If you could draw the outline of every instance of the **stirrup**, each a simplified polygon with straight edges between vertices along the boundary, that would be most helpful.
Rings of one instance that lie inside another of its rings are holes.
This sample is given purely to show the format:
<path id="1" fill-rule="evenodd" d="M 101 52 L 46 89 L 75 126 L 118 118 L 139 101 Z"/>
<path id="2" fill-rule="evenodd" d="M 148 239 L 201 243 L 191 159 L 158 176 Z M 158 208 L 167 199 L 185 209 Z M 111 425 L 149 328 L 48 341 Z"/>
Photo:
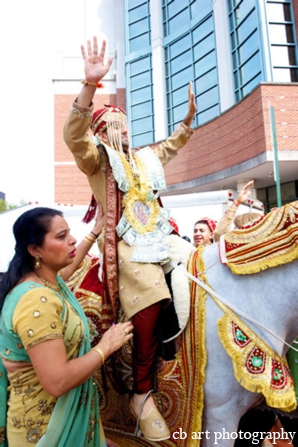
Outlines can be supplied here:
<path id="1" fill-rule="evenodd" d="M 152 389 L 148 391 L 144 397 L 139 408 L 138 414 L 137 416 L 137 420 L 135 432 L 135 435 L 140 437 L 142 434 L 139 428 L 140 419 L 141 415 L 145 402 L 149 396 L 153 391 L 153 389 Z M 132 402 L 132 407 L 134 410 L 133 404 Z"/>

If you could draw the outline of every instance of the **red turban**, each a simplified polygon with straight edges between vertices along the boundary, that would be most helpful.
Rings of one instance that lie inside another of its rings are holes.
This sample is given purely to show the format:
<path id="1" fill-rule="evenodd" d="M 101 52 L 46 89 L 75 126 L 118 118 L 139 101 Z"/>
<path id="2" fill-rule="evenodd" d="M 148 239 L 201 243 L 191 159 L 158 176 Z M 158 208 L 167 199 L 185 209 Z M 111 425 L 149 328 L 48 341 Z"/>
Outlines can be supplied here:
<path id="1" fill-rule="evenodd" d="M 202 217 L 204 218 L 200 218 L 198 222 L 205 222 L 208 227 L 212 233 L 213 231 L 214 233 L 215 228 L 216 230 L 216 225 L 215 221 L 214 221 L 211 219 L 207 217 Z"/>
<path id="2" fill-rule="evenodd" d="M 174 231 L 178 234 L 179 234 L 179 230 L 178 226 L 176 222 L 173 218 L 170 218 L 169 221 L 170 225 L 174 228 Z"/>
<path id="3" fill-rule="evenodd" d="M 110 104 L 105 104 L 105 107 L 94 112 L 91 124 L 91 129 L 94 136 L 99 132 L 104 132 L 107 128 L 107 121 L 119 121 L 123 123 L 127 126 L 126 114 L 124 110 L 117 106 Z"/>

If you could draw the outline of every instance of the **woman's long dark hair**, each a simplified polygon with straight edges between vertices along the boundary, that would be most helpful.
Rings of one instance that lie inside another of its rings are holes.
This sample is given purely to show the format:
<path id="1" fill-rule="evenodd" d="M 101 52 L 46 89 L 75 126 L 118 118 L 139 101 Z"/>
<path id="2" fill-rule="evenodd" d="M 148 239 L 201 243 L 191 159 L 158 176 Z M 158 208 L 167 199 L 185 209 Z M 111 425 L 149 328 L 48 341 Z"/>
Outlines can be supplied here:
<path id="1" fill-rule="evenodd" d="M 50 231 L 52 218 L 58 215 L 63 216 L 62 212 L 54 209 L 43 207 L 37 207 L 22 214 L 16 221 L 13 226 L 13 231 L 16 243 L 15 250 L 15 254 L 9 265 L 8 271 L 5 274 L 1 283 L 0 292 L 0 313 L 6 296 L 18 283 L 25 275 L 33 271 L 34 267 L 34 259 L 28 251 L 28 246 L 31 244 L 41 247 L 43 245 L 46 234 Z"/>

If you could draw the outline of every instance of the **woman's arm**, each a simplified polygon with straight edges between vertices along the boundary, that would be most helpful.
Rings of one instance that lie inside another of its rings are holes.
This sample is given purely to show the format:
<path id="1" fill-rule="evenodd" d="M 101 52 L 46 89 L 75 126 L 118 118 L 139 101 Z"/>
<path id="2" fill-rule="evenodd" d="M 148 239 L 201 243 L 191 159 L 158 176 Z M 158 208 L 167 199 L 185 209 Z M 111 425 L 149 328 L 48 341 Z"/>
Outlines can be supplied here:
<path id="1" fill-rule="evenodd" d="M 60 272 L 61 277 L 64 281 L 68 281 L 80 265 L 89 251 L 93 244 L 101 233 L 104 225 L 104 214 L 101 205 L 98 205 L 98 209 L 95 224 L 92 230 L 80 243 L 77 247 L 76 254 L 73 263 L 64 268 Z"/>
<path id="2" fill-rule="evenodd" d="M 96 350 L 90 350 L 87 354 L 72 360 L 68 360 L 62 339 L 56 339 L 54 340 L 48 340 L 38 344 L 31 348 L 27 351 L 35 371 L 40 382 L 45 391 L 56 398 L 59 397 L 88 380 L 102 364 L 102 356 Z M 115 325 L 105 332 L 97 346 L 102 352 L 105 359 L 133 337 L 132 332 L 133 327 L 130 322 Z"/>

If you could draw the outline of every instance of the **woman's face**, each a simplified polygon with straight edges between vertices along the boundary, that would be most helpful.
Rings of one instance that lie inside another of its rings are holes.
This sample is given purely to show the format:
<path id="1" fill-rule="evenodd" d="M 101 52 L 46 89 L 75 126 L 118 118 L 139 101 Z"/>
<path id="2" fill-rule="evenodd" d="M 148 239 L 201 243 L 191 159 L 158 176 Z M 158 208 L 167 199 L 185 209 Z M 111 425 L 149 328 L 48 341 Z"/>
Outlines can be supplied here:
<path id="1" fill-rule="evenodd" d="M 39 248 L 39 255 L 41 260 L 41 264 L 43 264 L 50 269 L 59 271 L 61 269 L 72 263 L 76 253 L 76 247 L 75 249 L 76 239 L 71 234 L 67 223 L 63 217 L 57 215 L 52 218 L 50 230 L 46 235 L 43 246 Z"/>

